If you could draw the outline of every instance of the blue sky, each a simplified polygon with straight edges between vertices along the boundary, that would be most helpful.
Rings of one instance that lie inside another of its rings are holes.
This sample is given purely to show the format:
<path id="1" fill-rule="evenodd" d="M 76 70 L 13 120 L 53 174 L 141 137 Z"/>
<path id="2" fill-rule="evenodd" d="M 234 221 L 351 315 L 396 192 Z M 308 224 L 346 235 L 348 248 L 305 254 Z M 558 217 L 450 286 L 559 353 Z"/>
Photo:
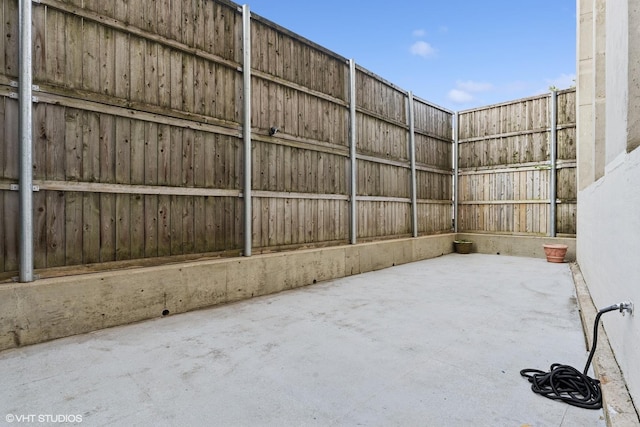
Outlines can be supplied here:
<path id="1" fill-rule="evenodd" d="M 452 110 L 461 110 L 531 96 L 548 91 L 549 85 L 563 89 L 575 84 L 575 55 L 576 9 L 575 0 L 452 0 L 445 1 L 409 0 L 405 2 L 333 0 L 310 2 L 295 0 L 252 0 L 247 3 L 252 11 L 346 58 L 352 58 L 361 66 L 421 98 Z"/>

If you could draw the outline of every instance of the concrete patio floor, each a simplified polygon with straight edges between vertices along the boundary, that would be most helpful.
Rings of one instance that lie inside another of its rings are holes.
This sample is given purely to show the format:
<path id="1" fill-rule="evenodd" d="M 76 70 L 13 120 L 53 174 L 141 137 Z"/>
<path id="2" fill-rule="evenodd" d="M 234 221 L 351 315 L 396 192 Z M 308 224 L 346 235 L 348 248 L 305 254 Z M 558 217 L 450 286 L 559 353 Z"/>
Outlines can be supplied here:
<path id="1" fill-rule="evenodd" d="M 577 408 L 540 397 L 530 390 L 530 385 L 518 372 L 525 367 L 546 370 L 555 362 L 572 365 L 581 371 L 588 357 L 571 274 L 568 264 L 552 264 L 540 259 L 475 254 L 451 255 L 327 282 L 233 304 L 91 333 L 0 353 L 0 424 L 40 425 L 38 415 L 49 415 L 63 421 L 75 421 L 77 425 L 180 426 L 194 425 L 245 426 L 606 426 L 603 412 Z"/>

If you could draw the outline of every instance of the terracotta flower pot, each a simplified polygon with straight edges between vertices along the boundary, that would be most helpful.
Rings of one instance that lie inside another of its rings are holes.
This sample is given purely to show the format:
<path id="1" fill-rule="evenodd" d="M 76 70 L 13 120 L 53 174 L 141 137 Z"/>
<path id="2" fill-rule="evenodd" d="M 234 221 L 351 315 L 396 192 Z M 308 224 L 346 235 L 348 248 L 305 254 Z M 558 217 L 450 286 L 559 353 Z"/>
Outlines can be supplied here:
<path id="1" fill-rule="evenodd" d="M 548 262 L 559 263 L 563 263 L 568 247 L 567 245 L 559 244 L 547 244 L 543 245 L 546 257 Z"/>

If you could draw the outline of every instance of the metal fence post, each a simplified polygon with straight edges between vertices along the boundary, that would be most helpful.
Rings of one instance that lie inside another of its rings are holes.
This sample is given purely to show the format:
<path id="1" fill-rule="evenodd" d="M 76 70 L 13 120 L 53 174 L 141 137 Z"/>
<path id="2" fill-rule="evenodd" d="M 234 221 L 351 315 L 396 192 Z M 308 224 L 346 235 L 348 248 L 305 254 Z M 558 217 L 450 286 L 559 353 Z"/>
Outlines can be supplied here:
<path id="1" fill-rule="evenodd" d="M 556 216 L 557 206 L 556 202 L 557 198 L 557 91 L 553 90 L 552 89 L 550 97 L 551 104 L 550 109 L 550 181 L 549 196 L 550 204 L 549 227 L 549 236 L 556 237 Z"/>
<path id="2" fill-rule="evenodd" d="M 453 119 L 453 157 L 454 174 L 453 179 L 453 212 L 454 232 L 458 233 L 459 221 L 459 172 L 459 112 L 455 112 Z"/>
<path id="3" fill-rule="evenodd" d="M 248 257 L 252 255 L 252 152 L 251 129 L 251 34 L 250 30 L 251 22 L 251 15 L 249 5 L 242 5 L 243 25 L 243 101 L 243 130 L 244 152 L 244 251 L 243 255 Z"/>
<path id="4" fill-rule="evenodd" d="M 411 171 L 411 195 L 412 217 L 412 232 L 413 237 L 418 237 L 417 198 L 417 191 L 416 184 L 417 186 L 416 171 L 416 157 L 415 153 L 416 149 L 415 142 L 415 133 L 414 100 L 412 92 L 408 91 L 408 110 L 409 132 L 410 165 Z"/>
<path id="5" fill-rule="evenodd" d="M 33 273 L 34 256 L 33 251 L 33 178 L 32 121 L 32 5 L 31 0 L 21 0 L 19 14 L 20 53 L 19 58 L 19 94 L 20 122 L 19 126 L 20 140 L 20 157 L 19 162 L 20 166 L 19 189 L 20 221 L 19 244 L 20 249 L 19 272 L 19 282 L 30 282 L 34 280 Z"/>
<path id="6" fill-rule="evenodd" d="M 356 65 L 354 60 L 350 58 L 349 63 L 350 72 L 349 73 L 349 134 L 350 158 L 350 198 L 351 202 L 350 207 L 350 243 L 355 244 L 357 240 L 357 190 L 356 185 L 357 179 L 357 175 L 356 142 L 357 144 L 356 133 Z"/>

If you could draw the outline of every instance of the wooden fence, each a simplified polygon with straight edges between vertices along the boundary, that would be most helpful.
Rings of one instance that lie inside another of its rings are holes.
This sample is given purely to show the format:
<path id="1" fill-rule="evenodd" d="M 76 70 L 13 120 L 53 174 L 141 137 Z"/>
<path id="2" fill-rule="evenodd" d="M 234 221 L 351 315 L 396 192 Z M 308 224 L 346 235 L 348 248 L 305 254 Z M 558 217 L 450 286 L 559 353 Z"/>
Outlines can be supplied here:
<path id="1" fill-rule="evenodd" d="M 243 195 L 243 66 L 242 13 L 236 4 L 222 0 L 114 0 L 42 0 L 33 3 L 34 138 L 34 182 L 40 189 L 34 193 L 34 265 L 36 269 L 191 254 L 240 253 L 244 242 Z M 357 239 L 389 238 L 412 235 L 412 206 L 417 210 L 417 234 L 451 232 L 452 188 L 452 113 L 423 101 L 358 66 L 353 77 L 347 60 L 254 14 L 251 20 L 252 245 L 259 251 L 349 242 L 351 206 L 356 203 Z M 0 92 L 0 273 L 13 274 L 18 268 L 19 195 L 13 189 L 19 178 L 18 104 L 16 90 L 18 71 L 18 0 L 1 0 Z M 350 137 L 356 135 L 356 201 L 350 199 Z M 356 99 L 350 99 L 349 88 L 355 77 Z M 356 121 L 349 121 L 353 102 L 356 109 Z M 415 179 L 417 199 L 412 200 L 412 183 Z M 412 137 L 415 142 L 415 155 L 410 151 Z"/>
<path id="2" fill-rule="evenodd" d="M 542 235 L 547 235 L 552 231 L 550 225 L 551 201 L 556 201 L 555 229 L 558 236 L 576 236 L 576 142 L 575 89 L 557 92 L 556 125 L 557 140 L 552 140 L 552 95 L 548 94 L 459 113 L 458 216 L 458 231 L 471 232 L 491 232 Z M 556 195 L 550 194 L 553 162 L 556 164 Z M 551 160 L 552 144 L 557 144 L 556 163 Z"/>

